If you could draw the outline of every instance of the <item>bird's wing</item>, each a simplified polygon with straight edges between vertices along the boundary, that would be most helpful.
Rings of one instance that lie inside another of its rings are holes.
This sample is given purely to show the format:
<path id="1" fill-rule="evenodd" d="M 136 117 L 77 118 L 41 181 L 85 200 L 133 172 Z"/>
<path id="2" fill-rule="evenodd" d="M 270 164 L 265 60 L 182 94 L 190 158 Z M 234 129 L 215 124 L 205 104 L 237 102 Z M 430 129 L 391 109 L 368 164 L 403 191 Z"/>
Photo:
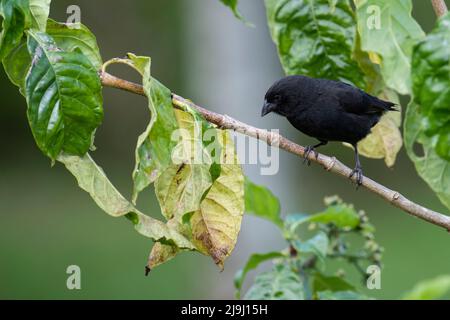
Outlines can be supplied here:
<path id="1" fill-rule="evenodd" d="M 357 88 L 345 83 L 337 82 L 334 90 L 334 94 L 338 101 L 341 107 L 347 112 L 358 114 L 376 114 L 383 113 L 387 111 L 394 111 L 397 109 L 393 108 L 396 104 L 386 101 L 382 100 L 376 97 L 372 96 Z"/>

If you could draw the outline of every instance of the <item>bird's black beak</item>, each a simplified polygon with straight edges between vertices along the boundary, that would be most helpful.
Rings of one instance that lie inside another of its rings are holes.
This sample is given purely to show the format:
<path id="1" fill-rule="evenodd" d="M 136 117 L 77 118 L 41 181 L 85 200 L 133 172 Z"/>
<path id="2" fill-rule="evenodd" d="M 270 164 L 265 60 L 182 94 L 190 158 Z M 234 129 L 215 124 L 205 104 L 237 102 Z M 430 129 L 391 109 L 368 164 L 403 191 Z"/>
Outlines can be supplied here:
<path id="1" fill-rule="evenodd" d="M 272 104 L 267 102 L 268 101 L 265 101 L 262 111 L 261 116 L 263 117 L 269 113 L 272 112 L 273 105 Z"/>

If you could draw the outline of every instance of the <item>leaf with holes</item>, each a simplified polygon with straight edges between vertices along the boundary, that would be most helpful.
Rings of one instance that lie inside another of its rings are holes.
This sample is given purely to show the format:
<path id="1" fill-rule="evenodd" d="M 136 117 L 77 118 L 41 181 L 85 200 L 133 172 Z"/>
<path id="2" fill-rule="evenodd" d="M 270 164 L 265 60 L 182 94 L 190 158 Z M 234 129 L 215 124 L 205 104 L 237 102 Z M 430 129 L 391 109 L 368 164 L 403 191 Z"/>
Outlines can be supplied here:
<path id="1" fill-rule="evenodd" d="M 32 131 L 39 148 L 52 159 L 56 158 L 61 151 L 71 154 L 84 155 L 92 145 L 94 132 L 101 122 L 103 117 L 101 86 L 97 71 L 87 58 L 80 51 L 68 52 L 60 50 L 50 36 L 44 33 L 29 31 L 28 47 L 32 60 L 31 67 L 26 79 L 26 95 L 28 106 L 27 114 Z"/>
<path id="2" fill-rule="evenodd" d="M 412 9 L 412 5 L 411 0 L 354 0 L 356 8 L 358 31 L 361 38 L 361 49 L 369 54 L 373 62 L 380 64 L 382 75 L 387 86 L 402 94 L 406 94 L 410 93 L 411 85 L 410 77 L 411 65 L 411 57 L 413 46 L 416 42 L 422 39 L 425 35 L 420 26 L 411 15 Z"/>
<path id="3" fill-rule="evenodd" d="M 356 32 L 354 15 L 348 1 L 339 1 L 332 3 L 328 0 L 301 0 L 297 1 L 285 0 L 265 0 L 269 26 L 273 40 L 277 46 L 282 65 L 288 75 L 301 74 L 319 78 L 338 80 L 353 84 L 361 88 L 365 87 L 363 75 L 357 63 L 352 56 Z"/>

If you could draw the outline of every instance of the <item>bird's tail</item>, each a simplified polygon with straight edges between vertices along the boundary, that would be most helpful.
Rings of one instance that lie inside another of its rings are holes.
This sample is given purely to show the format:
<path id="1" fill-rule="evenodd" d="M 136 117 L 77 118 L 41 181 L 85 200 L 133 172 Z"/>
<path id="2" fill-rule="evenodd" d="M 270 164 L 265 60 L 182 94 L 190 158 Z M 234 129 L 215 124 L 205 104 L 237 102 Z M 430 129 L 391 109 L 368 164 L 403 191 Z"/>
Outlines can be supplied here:
<path id="1" fill-rule="evenodd" d="M 370 96 L 370 108 L 374 113 L 390 111 L 400 111 L 396 108 L 397 104 L 387 101 L 378 98 L 373 96 Z"/>

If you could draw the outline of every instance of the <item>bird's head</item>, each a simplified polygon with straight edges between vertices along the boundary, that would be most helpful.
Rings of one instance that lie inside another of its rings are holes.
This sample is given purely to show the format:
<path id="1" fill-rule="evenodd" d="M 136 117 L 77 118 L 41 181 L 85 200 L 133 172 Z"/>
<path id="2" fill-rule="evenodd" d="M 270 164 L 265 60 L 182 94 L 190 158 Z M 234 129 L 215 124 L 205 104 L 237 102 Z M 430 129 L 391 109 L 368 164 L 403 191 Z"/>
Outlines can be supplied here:
<path id="1" fill-rule="evenodd" d="M 265 99 L 261 115 L 263 117 L 268 114 L 272 112 L 276 113 L 283 116 L 288 116 L 298 102 L 301 101 L 298 96 L 301 92 L 302 84 L 302 80 L 306 77 L 300 76 L 289 76 L 281 79 L 276 82 L 270 87 L 265 96 Z"/>

